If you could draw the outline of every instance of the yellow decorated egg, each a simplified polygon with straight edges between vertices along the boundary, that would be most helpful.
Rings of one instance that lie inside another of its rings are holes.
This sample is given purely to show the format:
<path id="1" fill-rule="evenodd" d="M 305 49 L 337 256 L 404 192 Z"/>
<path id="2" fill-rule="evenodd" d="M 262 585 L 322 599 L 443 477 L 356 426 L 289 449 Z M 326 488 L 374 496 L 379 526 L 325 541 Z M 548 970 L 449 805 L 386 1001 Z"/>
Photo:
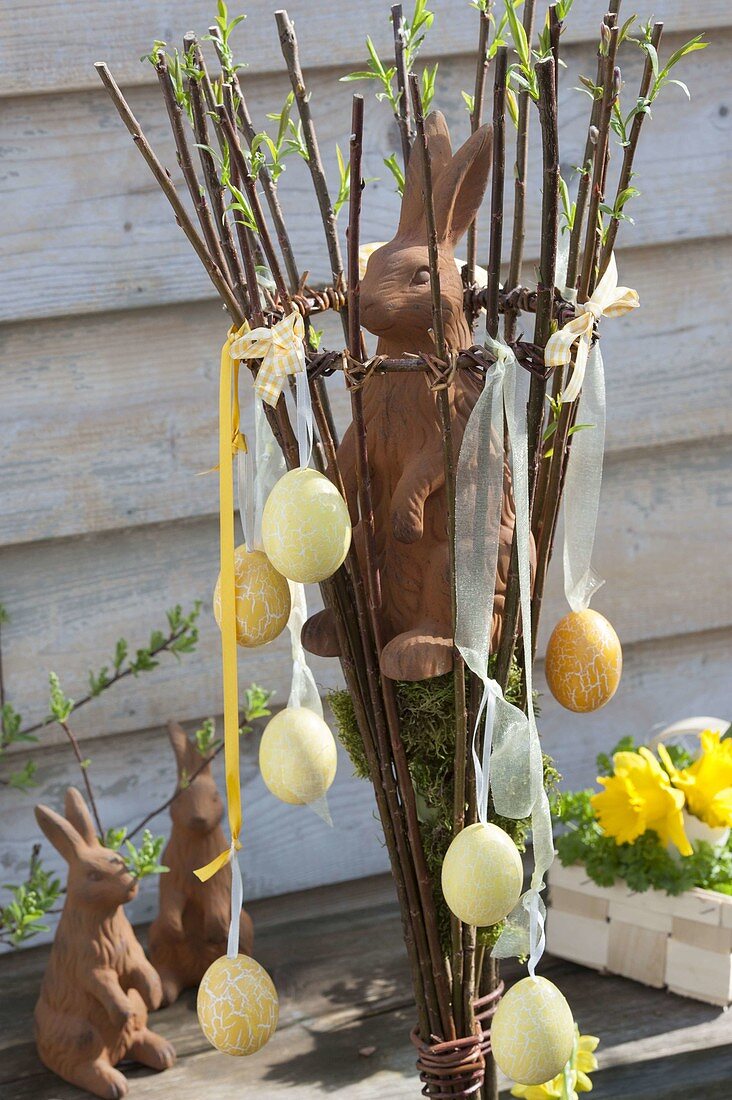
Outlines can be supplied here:
<path id="1" fill-rule="evenodd" d="M 330 787 L 336 775 L 337 755 L 335 740 L 326 722 L 308 708 L 287 708 L 273 717 L 266 727 L 260 744 L 259 765 L 264 782 L 273 795 L 285 803 L 297 805 L 309 804 L 322 797 Z"/>
<path id="2" fill-rule="evenodd" d="M 620 681 L 622 669 L 622 650 L 617 634 L 609 622 L 599 613 L 590 609 L 569 612 L 554 628 L 547 647 L 545 663 L 545 674 L 550 691 L 560 704 L 570 710 L 583 713 L 594 711 L 605 705 L 614 695 Z"/>
<path id="3" fill-rule="evenodd" d="M 235 1056 L 244 1056 L 256 1053 L 269 1041 L 277 1026 L 279 1010 L 277 993 L 269 975 L 258 962 L 244 954 L 234 958 L 222 957 L 213 962 L 204 975 L 198 990 L 197 1007 L 199 1023 L 206 1038 L 218 1051 Z"/>
<path id="4" fill-rule="evenodd" d="M 303 583 L 317 583 L 333 575 L 346 558 L 351 540 L 351 525 L 347 505 L 335 485 L 323 475 L 309 467 L 288 471 L 274 486 L 264 507 L 262 521 L 262 537 L 265 551 L 276 569 L 293 581 Z"/>
<path id="5" fill-rule="evenodd" d="M 561 1073 L 572 1054 L 575 1036 L 574 1020 L 567 1001 L 555 985 L 543 977 L 529 976 L 516 983 L 501 1000 L 491 1023 L 491 1040 L 493 1055 L 498 1066 L 507 1077 L 520 1085 L 539 1085 L 551 1080 Z"/>
<path id="6" fill-rule="evenodd" d="M 462 830 L 452 841 L 443 861 L 441 879 L 443 895 L 450 910 L 464 923 L 481 927 L 492 925 L 506 917 L 518 902 L 522 890 L 523 872 L 521 857 L 514 842 L 508 834 L 494 824 L 475 823 Z"/>
<path id="7" fill-rule="evenodd" d="M 238 546 L 235 551 L 236 622 L 237 642 L 240 646 L 250 648 L 261 646 L 273 640 L 283 631 L 289 619 L 291 602 L 289 586 L 287 580 L 272 564 L 262 551 L 247 551 L 246 546 Z M 221 624 L 221 579 L 219 575 L 214 591 L 213 608 L 217 624 Z"/>

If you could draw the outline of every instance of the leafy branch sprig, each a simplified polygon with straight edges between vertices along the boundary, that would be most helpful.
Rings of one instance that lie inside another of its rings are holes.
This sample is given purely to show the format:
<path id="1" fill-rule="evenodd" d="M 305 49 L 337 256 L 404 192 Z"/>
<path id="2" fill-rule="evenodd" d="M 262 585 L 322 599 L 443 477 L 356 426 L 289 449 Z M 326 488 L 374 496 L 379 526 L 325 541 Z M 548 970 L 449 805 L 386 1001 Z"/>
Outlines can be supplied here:
<path id="1" fill-rule="evenodd" d="M 236 27 L 246 19 L 246 14 L 241 14 L 229 20 L 227 4 L 222 0 L 218 0 L 215 20 L 216 34 L 212 33 L 204 37 L 204 41 L 211 41 L 215 43 L 218 55 L 224 72 L 227 77 L 246 67 L 246 65 L 235 61 L 230 41 L 232 33 Z"/>
<path id="2" fill-rule="evenodd" d="M 0 942 L 15 947 L 39 933 L 48 931 L 49 927 L 41 922 L 43 918 L 53 907 L 62 892 L 60 880 L 44 869 L 40 859 L 40 844 L 35 844 L 32 849 L 27 879 L 22 884 L 4 884 L 4 889 L 11 891 L 11 900 L 0 908 Z"/>

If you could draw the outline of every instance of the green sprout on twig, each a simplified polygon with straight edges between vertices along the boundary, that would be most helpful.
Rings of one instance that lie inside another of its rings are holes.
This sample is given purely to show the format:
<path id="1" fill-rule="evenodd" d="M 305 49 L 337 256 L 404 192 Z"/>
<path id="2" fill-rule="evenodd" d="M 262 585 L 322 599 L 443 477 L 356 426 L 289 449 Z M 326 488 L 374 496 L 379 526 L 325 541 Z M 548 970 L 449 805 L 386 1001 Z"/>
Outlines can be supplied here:
<path id="1" fill-rule="evenodd" d="M 41 923 L 42 919 L 52 908 L 61 894 L 61 885 L 59 880 L 43 868 L 39 855 L 40 845 L 36 844 L 32 849 L 27 879 L 19 885 L 4 884 L 4 889 L 11 891 L 11 900 L 0 908 L 0 942 L 15 947 L 38 934 L 49 930 L 49 926 Z"/>

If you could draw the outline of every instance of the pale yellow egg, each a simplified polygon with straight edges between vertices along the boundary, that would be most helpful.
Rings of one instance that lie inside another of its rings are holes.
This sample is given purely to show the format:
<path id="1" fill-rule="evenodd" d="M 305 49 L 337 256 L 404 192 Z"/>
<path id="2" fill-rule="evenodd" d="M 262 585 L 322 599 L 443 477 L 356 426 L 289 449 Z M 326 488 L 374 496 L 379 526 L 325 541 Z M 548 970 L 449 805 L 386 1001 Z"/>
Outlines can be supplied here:
<path id="1" fill-rule="evenodd" d="M 574 1020 L 567 1001 L 557 987 L 546 978 L 529 976 L 516 983 L 502 998 L 491 1024 L 491 1041 L 494 1058 L 501 1071 L 514 1082 L 524 1085 L 539 1085 L 549 1081 L 561 1073 L 572 1053 L 575 1037 Z"/>
<path id="2" fill-rule="evenodd" d="M 492 925 L 506 917 L 516 905 L 521 893 L 523 874 L 521 856 L 514 842 L 508 834 L 494 824 L 475 823 L 462 830 L 451 842 L 443 862 L 441 879 L 443 895 L 450 910 L 464 923 L 481 927 Z"/>
<path id="3" fill-rule="evenodd" d="M 264 731 L 259 749 L 259 766 L 265 784 L 274 796 L 287 804 L 300 805 L 311 803 L 324 796 L 335 778 L 337 762 L 336 744 L 330 729 L 323 719 L 307 708 L 286 708 L 271 719 Z"/>
<path id="4" fill-rule="evenodd" d="M 263 510 L 262 537 L 265 550 L 273 565 L 290 580 L 303 583 L 317 583 L 333 575 L 346 558 L 351 540 L 351 524 L 347 506 L 342 496 L 330 480 L 315 470 L 301 468 L 287 472 L 273 487 Z"/>
<path id="5" fill-rule="evenodd" d="M 269 1041 L 277 1026 L 279 1009 L 277 993 L 269 974 L 253 959 L 243 954 L 232 959 L 224 956 L 213 962 L 204 975 L 198 990 L 197 1009 L 200 1026 L 206 1038 L 218 1051 L 235 1056 L 245 1056 L 255 1053 Z"/>
<path id="6" fill-rule="evenodd" d="M 620 681 L 622 670 L 622 650 L 617 634 L 607 619 L 593 609 L 568 613 L 555 627 L 547 645 L 545 664 L 545 674 L 550 691 L 560 704 L 573 711 L 582 713 L 594 711 L 605 705 L 614 695 Z"/>
<path id="7" fill-rule="evenodd" d="M 244 545 L 235 549 L 236 629 L 238 645 L 248 648 L 262 646 L 273 640 L 284 630 L 290 615 L 291 597 L 287 580 L 272 564 L 262 551 L 248 551 Z M 220 627 L 221 619 L 221 579 L 219 575 L 214 591 L 213 608 L 216 621 Z"/>

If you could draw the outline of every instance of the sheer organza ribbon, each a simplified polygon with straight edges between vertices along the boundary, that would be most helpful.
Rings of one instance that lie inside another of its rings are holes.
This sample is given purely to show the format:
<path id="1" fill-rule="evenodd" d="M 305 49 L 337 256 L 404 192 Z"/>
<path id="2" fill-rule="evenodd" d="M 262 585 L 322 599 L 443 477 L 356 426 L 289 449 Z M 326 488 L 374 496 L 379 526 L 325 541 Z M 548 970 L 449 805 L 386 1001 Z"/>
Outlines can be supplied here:
<path id="1" fill-rule="evenodd" d="M 497 358 L 465 428 L 458 466 L 456 492 L 456 562 L 457 608 L 456 644 L 466 663 L 485 686 L 473 737 L 479 820 L 487 823 L 489 793 L 498 815 L 514 819 L 531 817 L 534 847 L 534 869 L 530 886 L 508 918 L 492 954 L 498 957 L 527 954 L 532 975 L 544 949 L 544 907 L 540 894 L 545 874 L 553 860 L 554 853 L 549 806 L 543 783 L 543 760 L 534 713 L 530 628 L 523 630 L 527 699 L 527 715 L 505 699 L 498 683 L 488 676 L 496 570 L 499 549 L 504 471 L 504 423 L 508 434 L 514 498 L 521 615 L 523 624 L 531 624 L 530 589 L 530 533 L 528 487 L 528 449 L 525 417 L 516 413 L 517 364 L 513 351 L 504 343 L 487 338 L 486 346 Z M 486 715 L 482 752 L 478 753 L 482 716 Z"/>
<path id="2" fill-rule="evenodd" d="M 594 325 L 602 317 L 620 316 L 640 306 L 636 290 L 619 286 L 616 261 L 613 253 L 606 271 L 589 300 L 576 308 L 579 314 L 551 336 L 546 348 L 545 361 L 548 366 L 568 366 L 571 360 L 572 348 L 577 345 L 574 369 L 568 385 L 560 395 L 564 404 L 579 398 L 576 431 L 568 458 L 563 501 L 564 519 L 563 567 L 565 596 L 573 611 L 587 609 L 593 595 L 604 582 L 593 570 L 591 564 L 599 507 L 603 466 L 606 422 L 606 404 L 604 366 L 599 340 L 592 344 Z"/>

